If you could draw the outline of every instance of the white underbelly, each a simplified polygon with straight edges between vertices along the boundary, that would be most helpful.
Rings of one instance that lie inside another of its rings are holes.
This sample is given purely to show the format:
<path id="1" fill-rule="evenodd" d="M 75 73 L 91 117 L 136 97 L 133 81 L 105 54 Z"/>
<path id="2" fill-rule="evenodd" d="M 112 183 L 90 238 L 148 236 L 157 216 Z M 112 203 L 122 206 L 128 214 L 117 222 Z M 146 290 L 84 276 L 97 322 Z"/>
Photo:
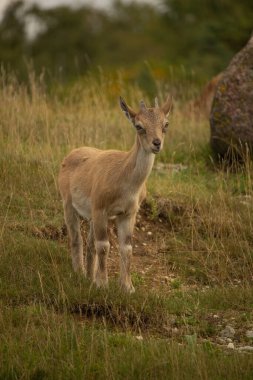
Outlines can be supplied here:
<path id="1" fill-rule="evenodd" d="M 130 196 L 121 200 L 118 200 L 103 211 L 107 214 L 108 219 L 115 219 L 117 216 L 135 212 L 137 212 L 139 207 L 138 198 L 135 194 L 134 196 Z M 91 202 L 90 198 L 84 196 L 77 192 L 76 193 L 72 192 L 72 204 L 74 208 L 80 216 L 86 219 L 90 220 L 92 215 L 91 214 Z"/>

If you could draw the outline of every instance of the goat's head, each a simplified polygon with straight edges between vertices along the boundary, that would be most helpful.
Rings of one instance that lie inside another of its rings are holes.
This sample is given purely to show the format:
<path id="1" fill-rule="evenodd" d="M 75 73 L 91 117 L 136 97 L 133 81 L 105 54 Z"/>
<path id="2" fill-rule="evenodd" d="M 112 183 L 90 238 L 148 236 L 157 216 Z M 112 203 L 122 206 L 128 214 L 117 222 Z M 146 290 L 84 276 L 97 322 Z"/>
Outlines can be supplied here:
<path id="1" fill-rule="evenodd" d="M 155 100 L 155 107 L 147 108 L 143 100 L 140 103 L 140 108 L 139 112 L 135 112 L 132 108 L 127 105 L 123 98 L 120 97 L 120 105 L 127 117 L 133 124 L 137 131 L 138 138 L 142 146 L 146 152 L 155 154 L 159 153 L 163 146 L 164 138 L 169 125 L 168 121 L 168 117 L 172 107 L 172 97 L 168 95 L 168 97 L 164 104 L 159 108 L 157 97 Z"/>

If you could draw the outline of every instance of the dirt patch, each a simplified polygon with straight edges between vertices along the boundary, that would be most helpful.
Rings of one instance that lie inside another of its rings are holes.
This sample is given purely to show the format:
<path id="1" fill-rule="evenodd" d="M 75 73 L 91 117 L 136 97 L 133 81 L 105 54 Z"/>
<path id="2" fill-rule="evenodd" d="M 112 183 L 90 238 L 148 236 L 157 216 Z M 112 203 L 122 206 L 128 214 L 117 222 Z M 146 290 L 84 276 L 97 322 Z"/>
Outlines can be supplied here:
<path id="1" fill-rule="evenodd" d="M 172 266 L 168 266 L 168 239 L 175 233 L 175 229 L 182 229 L 182 216 L 184 219 L 184 223 L 186 223 L 185 219 L 189 218 L 190 212 L 191 214 L 193 209 L 189 210 L 182 204 L 176 204 L 164 198 L 152 198 L 152 202 L 144 202 L 137 216 L 133 237 L 133 254 L 131 268 L 132 277 L 134 285 L 149 289 L 157 289 L 162 288 L 164 292 L 171 289 L 171 282 L 175 279 L 176 275 Z M 109 226 L 109 238 L 111 246 L 108 262 L 109 275 L 118 276 L 119 272 L 119 250 L 116 230 L 115 226 L 112 222 Z M 87 227 L 83 227 L 85 242 Z"/>

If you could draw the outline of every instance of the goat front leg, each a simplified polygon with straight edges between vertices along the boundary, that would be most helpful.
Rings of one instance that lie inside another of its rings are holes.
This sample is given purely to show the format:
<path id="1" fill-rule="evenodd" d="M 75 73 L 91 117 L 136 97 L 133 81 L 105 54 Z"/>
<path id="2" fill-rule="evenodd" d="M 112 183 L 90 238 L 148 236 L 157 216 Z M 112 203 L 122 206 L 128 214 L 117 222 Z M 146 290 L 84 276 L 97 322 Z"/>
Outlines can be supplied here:
<path id="1" fill-rule="evenodd" d="M 130 268 L 131 264 L 132 250 L 132 238 L 135 221 L 136 214 L 132 214 L 130 215 L 119 216 L 117 219 L 118 236 L 120 249 L 120 283 L 122 288 L 129 293 L 133 293 L 135 290 L 131 280 Z"/>
<path id="2" fill-rule="evenodd" d="M 95 240 L 95 246 L 97 258 L 97 266 L 95 276 L 95 282 L 98 287 L 107 287 L 108 285 L 107 262 L 107 260 L 110 248 L 110 244 L 108 238 L 107 226 L 108 220 L 106 215 L 102 212 L 93 212 L 93 224 Z"/>

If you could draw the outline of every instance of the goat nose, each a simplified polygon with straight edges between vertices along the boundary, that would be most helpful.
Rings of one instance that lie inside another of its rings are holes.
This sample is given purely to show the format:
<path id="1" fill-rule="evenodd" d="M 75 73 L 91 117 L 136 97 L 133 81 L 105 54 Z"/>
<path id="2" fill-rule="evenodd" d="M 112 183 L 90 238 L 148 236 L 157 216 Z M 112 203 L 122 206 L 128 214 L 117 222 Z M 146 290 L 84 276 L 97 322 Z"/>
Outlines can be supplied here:
<path id="1" fill-rule="evenodd" d="M 154 139 L 153 141 L 153 145 L 157 147 L 160 147 L 161 143 L 161 140 L 157 138 L 158 139 Z"/>

